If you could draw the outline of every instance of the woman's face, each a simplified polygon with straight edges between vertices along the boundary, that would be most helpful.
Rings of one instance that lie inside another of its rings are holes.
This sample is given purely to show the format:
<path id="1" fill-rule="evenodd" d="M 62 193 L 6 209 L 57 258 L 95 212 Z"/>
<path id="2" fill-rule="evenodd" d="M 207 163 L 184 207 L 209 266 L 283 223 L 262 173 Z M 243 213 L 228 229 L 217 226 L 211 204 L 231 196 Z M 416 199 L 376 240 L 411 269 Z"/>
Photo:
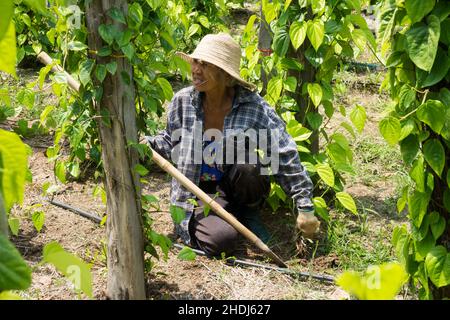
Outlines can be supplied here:
<path id="1" fill-rule="evenodd" d="M 195 89 L 201 92 L 207 92 L 213 90 L 217 88 L 225 87 L 225 81 L 224 72 L 218 67 L 212 64 L 194 58 L 191 64 L 192 81 Z"/>

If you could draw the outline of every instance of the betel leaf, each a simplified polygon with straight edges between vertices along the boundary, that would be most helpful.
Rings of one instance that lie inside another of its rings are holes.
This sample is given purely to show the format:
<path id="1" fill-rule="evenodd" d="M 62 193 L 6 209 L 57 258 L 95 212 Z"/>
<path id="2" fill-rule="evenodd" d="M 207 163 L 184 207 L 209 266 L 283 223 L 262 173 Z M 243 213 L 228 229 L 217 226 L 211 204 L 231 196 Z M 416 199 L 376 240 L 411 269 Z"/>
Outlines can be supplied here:
<path id="1" fill-rule="evenodd" d="M 427 255 L 425 261 L 425 266 L 429 277 L 435 286 L 439 288 L 450 284 L 450 255 L 447 251 L 445 247 L 441 246 L 435 246 Z"/>
<path id="2" fill-rule="evenodd" d="M 2 195 L 3 198 L 5 211 L 8 212 L 14 203 L 21 203 L 23 199 L 24 188 L 27 168 L 27 149 L 17 134 L 0 129 L 0 183 Z"/>
<path id="3" fill-rule="evenodd" d="M 16 41 L 15 28 L 13 22 L 11 20 L 7 29 L 3 36 L 0 40 L 0 70 L 8 73 L 16 77 L 16 72 L 15 68 L 16 62 Z"/>
<path id="4" fill-rule="evenodd" d="M 357 214 L 357 210 L 356 205 L 353 199 L 348 193 L 344 192 L 337 192 L 336 195 L 336 197 L 343 206 L 350 211 L 355 214 Z"/>
<path id="5" fill-rule="evenodd" d="M 196 253 L 190 248 L 186 246 L 179 252 L 178 257 L 180 260 L 191 261 L 195 260 L 196 256 Z"/>
<path id="6" fill-rule="evenodd" d="M 31 270 L 30 268 L 23 259 L 20 254 L 17 250 L 9 241 L 4 235 L 0 234 L 0 292 L 4 290 L 20 289 L 24 289 L 28 288 L 31 283 Z"/>
<path id="7" fill-rule="evenodd" d="M 66 251 L 56 242 L 52 242 L 44 246 L 43 255 L 43 262 L 50 263 L 55 266 L 57 270 L 63 274 L 66 278 L 72 282 L 76 290 L 80 290 L 85 293 L 88 297 L 92 297 L 92 278 L 90 266 L 76 256 Z"/>
<path id="8" fill-rule="evenodd" d="M 275 52 L 278 56 L 283 57 L 285 56 L 289 47 L 290 39 L 289 35 L 285 28 L 278 28 L 275 30 L 275 34 L 273 40 L 273 47 Z"/>
<path id="9" fill-rule="evenodd" d="M 307 23 L 304 21 L 297 21 L 293 22 L 290 28 L 289 34 L 292 44 L 296 50 L 297 49 L 303 44 L 303 43 L 306 37 Z"/>
<path id="10" fill-rule="evenodd" d="M 308 83 L 307 86 L 307 90 L 313 104 L 317 107 L 320 103 L 322 99 L 323 92 L 322 91 L 322 87 L 317 83 Z"/>
<path id="11" fill-rule="evenodd" d="M 32 218 L 33 224 L 37 231 L 40 232 L 44 224 L 45 220 L 45 216 L 44 212 L 40 211 L 35 211 L 34 213 L 33 211 Z"/>
<path id="12" fill-rule="evenodd" d="M 265 96 L 270 105 L 275 105 L 277 101 L 278 101 L 282 91 L 283 85 L 283 79 L 280 77 L 274 77 L 269 80 L 269 82 L 267 88 L 267 93 Z"/>
<path id="13" fill-rule="evenodd" d="M 409 135 L 404 139 L 400 142 L 400 148 L 404 163 L 408 165 L 412 163 L 416 157 L 419 150 L 419 142 L 417 136 L 413 134 Z"/>
<path id="14" fill-rule="evenodd" d="M 429 100 L 420 106 L 417 111 L 417 115 L 418 119 L 425 123 L 434 131 L 439 134 L 444 126 L 445 119 L 444 115 L 446 114 L 446 109 L 442 102 L 438 100 Z"/>
<path id="15" fill-rule="evenodd" d="M 112 7 L 108 12 L 108 15 L 113 19 L 121 23 L 126 24 L 126 22 L 125 17 L 123 13 L 120 9 L 116 7 Z"/>
<path id="16" fill-rule="evenodd" d="M 366 112 L 364 107 L 360 105 L 356 105 L 350 113 L 350 119 L 354 126 L 355 126 L 359 133 L 363 133 L 362 132 L 364 128 L 366 119 Z"/>
<path id="17" fill-rule="evenodd" d="M 13 15 L 14 9 L 14 1 L 12 0 L 2 0 L 0 3 L 0 41 L 6 33 L 9 28 L 11 19 Z"/>
<path id="18" fill-rule="evenodd" d="M 176 224 L 180 224 L 184 219 L 186 215 L 184 209 L 180 207 L 173 205 L 170 206 L 170 211 L 172 218 Z"/>
<path id="19" fill-rule="evenodd" d="M 450 68 L 450 59 L 443 49 L 439 47 L 437 53 L 433 66 L 430 72 L 426 77 L 424 81 L 420 85 L 421 88 L 432 86 L 441 81 L 447 74 Z"/>
<path id="20" fill-rule="evenodd" d="M 331 187 L 334 187 L 334 181 L 335 179 L 333 171 L 331 167 L 327 164 L 323 163 L 318 163 L 320 164 L 316 164 L 315 167 L 316 171 L 320 177 L 325 183 Z"/>
<path id="21" fill-rule="evenodd" d="M 436 173 L 440 178 L 445 165 L 445 153 L 444 148 L 439 140 L 435 139 L 431 139 L 426 142 L 423 147 L 423 151 L 425 159 L 427 162 Z"/>
<path id="22" fill-rule="evenodd" d="M 308 22 L 307 31 L 307 35 L 312 45 L 316 51 L 318 50 L 320 46 L 323 42 L 325 31 L 324 24 L 322 20 L 316 19 L 315 20 L 309 21 Z"/>
<path id="23" fill-rule="evenodd" d="M 450 187 L 450 169 L 448 169 L 447 174 L 447 183 L 449 189 Z"/>
<path id="24" fill-rule="evenodd" d="M 173 95 L 173 90 L 171 84 L 164 78 L 157 78 L 157 81 L 163 91 L 165 99 L 169 101 L 172 99 Z"/>
<path id="25" fill-rule="evenodd" d="M 384 138 L 389 144 L 394 145 L 399 141 L 401 130 L 401 125 L 399 119 L 389 116 L 389 117 L 382 119 L 379 124 L 379 128 L 381 133 Z"/>
<path id="26" fill-rule="evenodd" d="M 410 18 L 412 23 L 418 22 L 422 20 L 422 18 L 432 11 L 435 5 L 435 0 L 405 0 L 405 6 L 407 13 Z"/>
<path id="27" fill-rule="evenodd" d="M 422 22 L 414 24 L 406 33 L 407 48 L 410 58 L 416 66 L 425 71 L 430 71 L 433 65 L 436 56 L 440 34 L 440 20 L 435 16 L 431 15 L 427 17 L 427 24 Z"/>
<path id="28" fill-rule="evenodd" d="M 430 200 L 430 194 L 416 191 L 412 193 L 414 194 L 409 195 L 408 200 L 409 214 L 411 219 L 416 227 L 420 228 L 424 217 L 427 211 L 428 204 Z"/>
<path id="29" fill-rule="evenodd" d="M 412 167 L 409 173 L 411 178 L 413 179 L 416 184 L 416 189 L 420 192 L 425 192 L 425 176 L 424 157 L 420 156 L 413 162 Z"/>
<path id="30" fill-rule="evenodd" d="M 336 282 L 340 287 L 361 300 L 393 300 L 409 277 L 408 276 L 403 266 L 398 263 L 388 263 L 378 266 L 369 266 L 363 274 L 352 271 L 347 271 L 337 277 Z"/>
<path id="31" fill-rule="evenodd" d="M 439 216 L 437 222 L 430 225 L 432 232 L 433 235 L 436 240 L 442 235 L 445 230 L 446 224 L 445 218 L 441 216 Z"/>

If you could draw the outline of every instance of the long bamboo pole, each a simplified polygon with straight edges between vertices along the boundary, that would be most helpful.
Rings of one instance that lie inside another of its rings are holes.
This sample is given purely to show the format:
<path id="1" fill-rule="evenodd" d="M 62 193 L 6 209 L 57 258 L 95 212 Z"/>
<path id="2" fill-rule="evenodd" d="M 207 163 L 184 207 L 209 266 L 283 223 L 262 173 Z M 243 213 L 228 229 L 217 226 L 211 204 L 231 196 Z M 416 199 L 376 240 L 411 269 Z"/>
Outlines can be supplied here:
<path id="1" fill-rule="evenodd" d="M 152 149 L 152 160 L 164 170 L 178 181 L 187 189 L 205 203 L 209 205 L 212 210 L 236 229 L 240 233 L 254 244 L 268 256 L 273 259 L 275 263 L 279 266 L 287 268 L 287 266 L 280 257 L 279 257 L 261 240 L 252 232 L 236 219 L 233 215 L 228 212 L 219 204 L 208 195 L 185 176 L 168 161 Z M 68 85 L 75 91 L 78 92 L 80 85 L 73 77 L 62 69 L 59 65 L 55 65 L 52 69 L 60 72 L 64 72 L 66 76 Z M 46 65 L 52 64 L 53 60 L 47 53 L 42 51 L 38 56 L 39 60 Z"/>

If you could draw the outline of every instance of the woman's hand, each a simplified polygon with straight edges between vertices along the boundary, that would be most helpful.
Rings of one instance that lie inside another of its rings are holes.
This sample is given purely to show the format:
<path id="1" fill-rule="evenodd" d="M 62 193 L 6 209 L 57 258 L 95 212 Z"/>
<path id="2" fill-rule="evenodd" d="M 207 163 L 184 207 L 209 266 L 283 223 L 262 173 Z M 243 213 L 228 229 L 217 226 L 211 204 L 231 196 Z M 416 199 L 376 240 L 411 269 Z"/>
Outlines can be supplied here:
<path id="1" fill-rule="evenodd" d="M 298 214 L 296 223 L 297 227 L 302 233 L 304 237 L 311 239 L 313 238 L 315 233 L 319 232 L 320 222 L 314 214 L 314 210 L 307 211 L 303 210 L 299 209 L 301 210 L 298 210 Z"/>

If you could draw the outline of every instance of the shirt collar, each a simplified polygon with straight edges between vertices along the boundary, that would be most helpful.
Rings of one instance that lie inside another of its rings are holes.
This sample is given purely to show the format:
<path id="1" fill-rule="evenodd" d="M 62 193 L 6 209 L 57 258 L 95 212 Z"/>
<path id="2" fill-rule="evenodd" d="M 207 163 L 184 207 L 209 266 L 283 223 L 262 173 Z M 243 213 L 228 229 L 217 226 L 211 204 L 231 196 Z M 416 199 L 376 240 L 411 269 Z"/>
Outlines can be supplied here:
<path id="1" fill-rule="evenodd" d="M 246 103 L 257 102 L 258 100 L 259 95 L 258 94 L 247 89 L 242 87 L 242 86 L 237 85 L 235 88 L 235 96 L 233 102 L 233 109 L 237 108 L 240 105 Z M 204 94 L 198 91 L 192 86 L 191 89 L 192 104 L 196 109 L 200 109 L 201 107 L 201 99 Z"/>

